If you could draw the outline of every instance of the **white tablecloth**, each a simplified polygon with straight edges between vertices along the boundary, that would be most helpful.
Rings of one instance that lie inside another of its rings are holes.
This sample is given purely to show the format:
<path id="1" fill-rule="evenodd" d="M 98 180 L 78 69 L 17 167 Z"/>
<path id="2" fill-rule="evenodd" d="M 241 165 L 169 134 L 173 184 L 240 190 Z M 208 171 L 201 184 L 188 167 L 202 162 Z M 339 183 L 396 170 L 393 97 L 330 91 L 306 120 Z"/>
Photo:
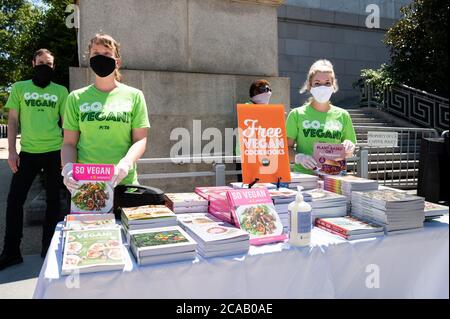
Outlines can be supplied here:
<path id="1" fill-rule="evenodd" d="M 198 258 L 194 261 L 138 267 L 128 252 L 124 270 L 82 274 L 77 279 L 60 275 L 61 259 L 61 232 L 59 227 L 56 231 L 38 280 L 33 298 L 215 298 L 449 298 L 449 224 L 448 215 L 438 220 L 425 223 L 425 228 L 418 232 L 351 241 L 344 240 L 317 228 L 313 229 L 311 246 L 306 248 L 292 248 L 286 243 L 274 244 L 261 247 L 252 247 L 247 255 L 206 259 Z"/>

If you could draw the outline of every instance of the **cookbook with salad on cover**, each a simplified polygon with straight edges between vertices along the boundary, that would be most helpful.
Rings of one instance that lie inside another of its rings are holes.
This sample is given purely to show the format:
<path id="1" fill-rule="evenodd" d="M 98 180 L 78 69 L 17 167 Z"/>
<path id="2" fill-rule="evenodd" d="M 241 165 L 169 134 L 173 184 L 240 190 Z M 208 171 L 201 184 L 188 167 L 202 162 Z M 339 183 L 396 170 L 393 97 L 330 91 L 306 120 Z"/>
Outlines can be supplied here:
<path id="1" fill-rule="evenodd" d="M 108 213 L 112 212 L 113 208 L 113 203 L 114 189 L 112 183 L 112 179 L 114 175 L 114 165 L 110 164 L 73 164 L 73 178 L 80 182 L 80 187 L 71 193 L 71 214 L 85 214 Z"/>
<path id="2" fill-rule="evenodd" d="M 233 218 L 235 225 L 250 234 L 250 245 L 260 245 L 284 241 L 287 237 L 283 232 L 283 226 L 276 210 L 269 192 L 267 189 L 259 188 L 254 189 L 243 189 L 227 191 L 227 198 L 230 204 L 232 210 Z"/>

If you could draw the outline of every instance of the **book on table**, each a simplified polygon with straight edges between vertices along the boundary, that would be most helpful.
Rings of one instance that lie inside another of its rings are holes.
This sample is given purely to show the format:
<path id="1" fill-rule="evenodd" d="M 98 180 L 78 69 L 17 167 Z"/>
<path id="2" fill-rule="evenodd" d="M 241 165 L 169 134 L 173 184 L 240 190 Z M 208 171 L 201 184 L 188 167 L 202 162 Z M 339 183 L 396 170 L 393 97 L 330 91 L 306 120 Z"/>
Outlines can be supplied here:
<path id="1" fill-rule="evenodd" d="M 124 248 L 122 244 L 121 230 L 118 227 L 109 229 L 73 230 L 67 231 L 65 235 L 64 242 L 62 269 L 62 274 L 66 275 L 78 272 L 81 273 L 123 269 L 125 264 L 124 259 Z"/>
<path id="2" fill-rule="evenodd" d="M 215 216 L 223 221 L 233 224 L 234 223 L 232 218 L 231 210 L 227 201 L 226 192 L 234 188 L 227 186 L 219 186 L 217 187 L 195 187 L 195 193 L 208 200 L 209 203 L 208 210 L 209 213 Z"/>
<path id="3" fill-rule="evenodd" d="M 198 252 L 203 257 L 212 257 L 233 255 L 246 253 L 249 248 L 249 233 L 227 223 L 223 222 L 208 214 L 191 214 L 191 216 L 182 216 L 180 222 L 186 230 L 194 239 L 198 244 Z"/>
<path id="4" fill-rule="evenodd" d="M 331 217 L 342 217 L 347 215 L 347 199 L 345 196 L 325 190 L 321 189 L 315 189 L 313 190 L 303 191 L 302 193 L 305 202 L 306 202 L 312 207 L 312 212 L 311 210 L 313 222 L 316 218 Z"/>
<path id="5" fill-rule="evenodd" d="M 83 230 L 105 228 L 113 228 L 117 226 L 114 214 L 72 214 L 65 216 L 63 229 L 66 231 L 71 230 Z"/>
<path id="6" fill-rule="evenodd" d="M 424 208 L 425 210 L 425 203 L 424 198 L 406 193 L 386 189 L 377 191 L 361 192 L 352 192 L 352 203 L 351 214 L 356 217 L 369 221 L 383 225 L 386 233 L 392 233 L 398 231 L 402 231 L 410 229 L 419 229 L 423 228 L 423 224 L 425 217 Z"/>
<path id="7" fill-rule="evenodd" d="M 287 237 L 284 233 L 283 225 L 273 203 L 271 196 L 267 189 L 262 188 L 250 189 L 232 190 L 227 192 L 227 197 L 232 211 L 233 219 L 235 225 L 250 234 L 250 245 L 259 245 L 284 241 Z"/>
<path id="8" fill-rule="evenodd" d="M 126 230 L 130 230 L 155 227 L 172 226 L 177 226 L 177 215 L 170 209 L 164 205 L 147 205 L 143 206 L 122 208 L 121 218 L 123 226 Z"/>
<path id="9" fill-rule="evenodd" d="M 207 212 L 208 206 L 208 200 L 202 197 L 195 193 L 166 193 L 166 206 L 170 208 L 174 213 L 196 213 Z"/>
<path id="10" fill-rule="evenodd" d="M 426 201 L 425 202 L 425 207 L 424 211 L 426 220 L 427 219 L 433 219 L 438 218 L 446 214 L 448 215 L 449 213 L 449 207 L 447 206 L 442 205 Z"/>
<path id="11" fill-rule="evenodd" d="M 263 188 L 272 189 L 276 189 L 277 187 L 275 184 L 271 183 L 256 183 L 252 185 L 252 188 Z M 229 185 L 234 189 L 247 189 L 249 188 L 249 184 L 245 184 L 241 182 L 233 182 Z"/>
<path id="12" fill-rule="evenodd" d="M 356 239 L 370 237 L 374 237 L 384 235 L 384 230 L 383 226 L 372 223 L 369 223 L 363 220 L 350 216 L 343 216 L 345 217 L 322 218 L 318 218 L 315 222 L 317 227 L 321 228 L 332 233 L 347 239 Z"/>
<path id="13" fill-rule="evenodd" d="M 139 265 L 152 264 L 180 261 L 194 259 L 196 255 L 196 251 L 197 243 L 179 226 L 173 226 L 169 227 L 165 227 L 148 229 L 143 229 L 130 231 L 130 248 Z"/>
<path id="14" fill-rule="evenodd" d="M 297 186 L 302 186 L 304 190 L 317 188 L 318 186 L 319 177 L 315 175 L 306 174 L 297 172 L 291 172 L 291 181 L 289 184 L 288 188 L 295 190 L 297 190 Z"/>

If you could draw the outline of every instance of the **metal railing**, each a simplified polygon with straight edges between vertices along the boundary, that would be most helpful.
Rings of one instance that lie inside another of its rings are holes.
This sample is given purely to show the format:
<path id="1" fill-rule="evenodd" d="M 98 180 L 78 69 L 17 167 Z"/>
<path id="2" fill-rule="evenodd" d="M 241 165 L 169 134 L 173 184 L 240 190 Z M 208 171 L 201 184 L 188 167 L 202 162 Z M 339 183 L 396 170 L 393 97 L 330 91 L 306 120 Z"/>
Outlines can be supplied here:
<path id="1" fill-rule="evenodd" d="M 355 130 L 357 134 L 360 148 L 368 151 L 367 166 L 367 177 L 376 180 L 382 185 L 404 189 L 413 189 L 417 188 L 421 140 L 424 138 L 436 138 L 440 136 L 436 129 L 393 127 L 377 127 L 355 126 Z M 369 145 L 367 138 L 368 132 L 396 132 L 398 135 L 398 142 L 397 146 L 387 147 L 380 147 Z"/>
<path id="2" fill-rule="evenodd" d="M 418 128 L 354 126 L 358 139 L 355 156 L 347 160 L 348 174 L 376 180 L 382 185 L 404 189 L 412 189 L 417 188 L 420 153 L 421 138 L 435 138 L 441 135 L 434 129 Z M 180 157 L 174 158 L 148 158 L 139 160 L 137 164 L 171 164 L 179 166 L 198 164 L 211 164 L 211 170 L 167 173 L 156 173 L 142 174 L 138 176 L 140 180 L 206 177 L 214 178 L 216 186 L 222 186 L 226 185 L 226 177 L 243 173 L 234 169 L 227 169 L 226 164 L 240 163 L 240 156 L 219 156 Z M 368 132 L 396 132 L 398 136 L 398 146 L 386 147 L 378 147 L 369 145 L 367 140 Z"/>
<path id="3" fill-rule="evenodd" d="M 369 84 L 363 81 L 359 81 L 360 95 L 360 100 L 361 106 L 376 107 L 387 112 L 423 127 L 432 128 L 440 131 L 448 130 L 449 126 L 449 99 L 442 97 L 423 91 L 404 85 L 398 85 L 387 88 L 383 91 L 377 89 L 373 84 Z"/>
<path id="4" fill-rule="evenodd" d="M 235 176 L 243 172 L 240 170 L 226 170 L 226 164 L 240 163 L 241 160 L 239 156 L 218 156 L 185 157 L 167 158 L 146 158 L 138 160 L 138 165 L 143 164 L 170 164 L 178 166 L 182 166 L 200 164 L 207 164 L 211 165 L 211 170 L 178 172 L 170 173 L 154 173 L 138 174 L 138 180 L 164 179 L 194 178 L 196 177 L 209 177 L 214 178 L 215 184 L 217 186 L 226 186 L 226 176 Z M 367 167 L 368 151 L 362 148 L 357 148 L 356 156 L 352 157 L 347 160 L 348 164 L 352 169 L 348 172 L 351 174 L 362 177 L 367 177 L 368 175 Z"/>
<path id="5" fill-rule="evenodd" d="M 5 124 L 0 124 L 0 138 L 7 138 L 8 136 L 7 134 L 8 130 L 8 126 Z"/>

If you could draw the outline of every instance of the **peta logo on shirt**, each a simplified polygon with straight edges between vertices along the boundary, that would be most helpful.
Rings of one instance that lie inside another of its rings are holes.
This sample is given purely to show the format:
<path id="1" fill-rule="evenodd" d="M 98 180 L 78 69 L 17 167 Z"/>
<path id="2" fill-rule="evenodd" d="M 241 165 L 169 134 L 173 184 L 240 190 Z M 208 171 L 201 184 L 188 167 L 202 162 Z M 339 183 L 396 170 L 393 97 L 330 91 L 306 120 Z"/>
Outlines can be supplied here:
<path id="1" fill-rule="evenodd" d="M 87 121 L 108 121 L 129 123 L 130 121 L 132 106 L 131 102 L 115 103 L 106 104 L 104 105 L 100 102 L 95 102 L 91 103 L 84 103 L 79 106 L 80 113 L 80 118 L 82 122 Z"/>
<path id="2" fill-rule="evenodd" d="M 58 100 L 58 96 L 49 94 L 48 93 L 40 94 L 36 92 L 27 92 L 25 93 L 24 93 L 23 97 L 27 106 L 38 107 L 50 107 L 55 108 Z"/>
<path id="3" fill-rule="evenodd" d="M 302 121 L 303 131 L 305 137 L 331 138 L 336 139 L 341 139 L 342 132 L 343 126 L 341 122 L 334 120 L 329 120 L 324 124 L 316 120 L 312 121 L 308 120 Z"/>

